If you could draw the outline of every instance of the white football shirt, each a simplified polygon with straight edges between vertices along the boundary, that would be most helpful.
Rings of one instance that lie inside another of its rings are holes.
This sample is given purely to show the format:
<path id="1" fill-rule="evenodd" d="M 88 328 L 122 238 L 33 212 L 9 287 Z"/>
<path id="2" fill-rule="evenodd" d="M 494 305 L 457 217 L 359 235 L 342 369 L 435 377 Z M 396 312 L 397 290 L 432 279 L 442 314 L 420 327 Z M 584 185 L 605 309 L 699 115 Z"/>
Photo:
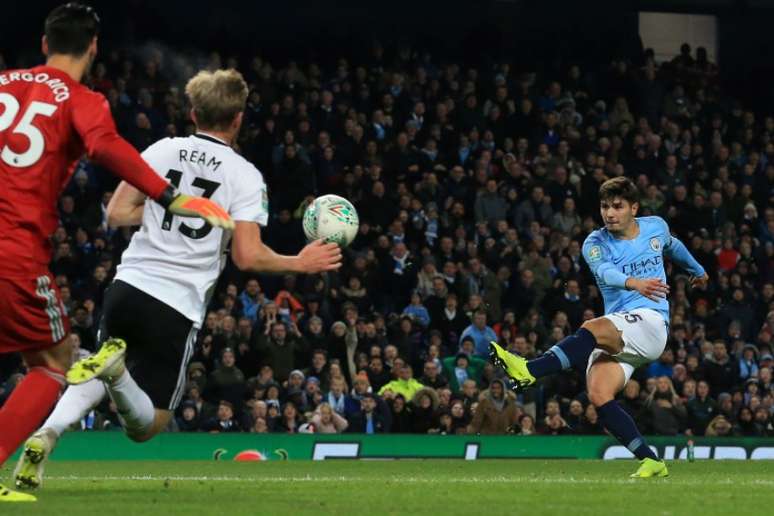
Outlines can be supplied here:
<path id="1" fill-rule="evenodd" d="M 142 226 L 133 236 L 117 270 L 116 278 L 133 286 L 172 307 L 200 327 L 215 283 L 225 263 L 225 251 L 232 232 L 210 226 L 200 219 L 174 216 L 149 198 L 144 205 Z M 235 221 L 253 222 L 266 226 L 268 219 L 268 200 L 266 188 L 262 175 L 255 167 L 222 141 L 209 135 L 200 133 L 186 138 L 166 138 L 153 144 L 142 153 L 143 157 L 156 172 L 177 187 L 182 193 L 210 198 L 224 208 Z"/>

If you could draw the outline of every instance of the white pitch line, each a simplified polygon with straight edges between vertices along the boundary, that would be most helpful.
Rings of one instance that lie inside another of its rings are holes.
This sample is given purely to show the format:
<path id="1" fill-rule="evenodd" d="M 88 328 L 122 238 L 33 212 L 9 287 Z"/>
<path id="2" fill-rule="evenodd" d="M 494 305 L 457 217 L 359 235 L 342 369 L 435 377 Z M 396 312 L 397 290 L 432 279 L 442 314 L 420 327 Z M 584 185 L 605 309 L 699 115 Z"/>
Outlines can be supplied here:
<path id="1" fill-rule="evenodd" d="M 64 481 L 148 481 L 161 482 L 165 481 L 198 482 L 276 483 L 298 482 L 309 483 L 338 483 L 342 482 L 359 483 L 370 483 L 376 481 L 406 484 L 475 484 L 479 483 L 520 484 L 583 484 L 626 485 L 643 485 L 643 481 L 635 479 L 599 479 L 567 477 L 546 478 L 530 477 L 473 477 L 444 479 L 419 477 L 398 477 L 378 478 L 339 476 L 294 476 L 272 477 L 214 476 L 155 476 L 151 475 L 105 476 L 85 476 L 67 475 L 46 477 L 47 480 Z M 673 477 L 663 482 L 671 484 L 698 486 L 774 486 L 774 480 L 743 480 L 731 478 L 719 480 L 697 479 L 679 479 Z"/>

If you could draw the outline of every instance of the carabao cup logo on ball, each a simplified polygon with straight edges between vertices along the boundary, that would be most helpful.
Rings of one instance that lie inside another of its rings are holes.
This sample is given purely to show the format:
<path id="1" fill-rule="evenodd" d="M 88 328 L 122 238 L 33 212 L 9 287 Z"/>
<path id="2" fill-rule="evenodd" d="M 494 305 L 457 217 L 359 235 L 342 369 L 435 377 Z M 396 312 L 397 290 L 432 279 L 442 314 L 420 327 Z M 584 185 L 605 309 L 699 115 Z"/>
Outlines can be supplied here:
<path id="1" fill-rule="evenodd" d="M 352 242 L 356 236 L 359 226 L 359 217 L 353 205 L 345 198 L 334 195 L 326 195 L 317 198 L 308 206 L 305 212 L 302 225 L 306 236 L 308 240 L 322 239 L 326 242 L 336 243 L 343 247 Z"/>

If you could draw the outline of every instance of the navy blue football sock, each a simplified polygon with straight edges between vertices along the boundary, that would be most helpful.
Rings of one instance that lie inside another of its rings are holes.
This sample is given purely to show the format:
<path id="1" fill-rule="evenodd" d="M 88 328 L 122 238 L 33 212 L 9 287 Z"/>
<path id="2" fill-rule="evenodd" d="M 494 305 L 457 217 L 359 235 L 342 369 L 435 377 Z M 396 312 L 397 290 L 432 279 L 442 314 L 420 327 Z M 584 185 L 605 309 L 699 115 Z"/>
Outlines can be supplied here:
<path id="1" fill-rule="evenodd" d="M 552 347 L 543 355 L 528 362 L 527 367 L 530 373 L 536 378 L 556 373 L 571 367 L 578 369 L 585 368 L 589 357 L 596 346 L 597 342 L 593 334 L 584 328 L 580 328 L 575 334 L 567 337 Z"/>
<path id="2" fill-rule="evenodd" d="M 600 420 L 608 431 L 623 445 L 627 447 L 638 459 L 650 458 L 658 461 L 658 458 L 651 449 L 647 446 L 634 421 L 630 416 L 616 400 L 612 400 L 597 408 L 597 410 Z"/>

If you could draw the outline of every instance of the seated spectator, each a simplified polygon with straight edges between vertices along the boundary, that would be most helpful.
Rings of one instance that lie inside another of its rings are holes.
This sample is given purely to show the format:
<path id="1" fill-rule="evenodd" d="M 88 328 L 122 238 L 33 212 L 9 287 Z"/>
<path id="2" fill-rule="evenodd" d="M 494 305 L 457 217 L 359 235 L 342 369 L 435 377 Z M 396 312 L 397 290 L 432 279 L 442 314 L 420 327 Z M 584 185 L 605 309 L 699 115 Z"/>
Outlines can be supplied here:
<path id="1" fill-rule="evenodd" d="M 479 399 L 479 390 L 478 386 L 474 380 L 469 379 L 463 382 L 461 392 L 458 394 L 461 398 L 465 404 L 471 411 L 474 404 L 478 403 Z"/>
<path id="2" fill-rule="evenodd" d="M 266 331 L 258 337 L 256 349 L 264 362 L 272 367 L 277 378 L 286 379 L 291 371 L 296 368 L 297 360 L 309 352 L 307 343 L 296 326 L 292 323 L 290 333 L 283 322 L 274 322 L 266 325 Z"/>
<path id="3" fill-rule="evenodd" d="M 487 325 L 487 313 L 483 310 L 477 310 L 473 316 L 473 323 L 466 328 L 460 337 L 460 344 L 468 335 L 472 338 L 475 344 L 475 356 L 485 358 L 489 356 L 489 342 L 493 341 L 497 341 L 497 336 L 493 329 Z"/>
<path id="4" fill-rule="evenodd" d="M 274 432 L 281 433 L 298 433 L 300 425 L 303 421 L 295 406 L 292 402 L 285 403 L 285 405 L 279 418 L 274 427 Z"/>
<path id="5" fill-rule="evenodd" d="M 242 315 L 247 318 L 255 325 L 258 321 L 261 307 L 266 301 L 257 279 L 252 278 L 247 280 L 245 287 L 239 298 L 242 304 Z"/>
<path id="6" fill-rule="evenodd" d="M 426 434 L 433 430 L 438 428 L 439 420 L 438 422 L 439 415 L 437 411 L 438 403 L 438 397 L 436 392 L 432 388 L 423 387 L 415 393 L 412 402 L 411 429 L 412 433 Z"/>
<path id="7" fill-rule="evenodd" d="M 721 340 L 717 340 L 712 345 L 712 353 L 710 358 L 705 359 L 704 370 L 705 378 L 710 387 L 711 392 L 730 392 L 739 380 L 739 376 L 738 363 L 729 356 L 726 343 Z"/>
<path id="8" fill-rule="evenodd" d="M 360 401 L 361 405 L 360 411 L 352 413 L 349 417 L 349 423 L 348 432 L 365 434 L 386 433 L 390 431 L 389 425 L 385 418 L 377 409 L 377 401 L 372 393 L 368 392 L 362 396 Z"/>
<path id="9" fill-rule="evenodd" d="M 241 428 L 238 422 L 234 417 L 233 405 L 230 402 L 223 400 L 219 403 L 216 417 L 210 419 L 202 424 L 202 430 L 211 433 L 223 433 L 240 432 Z"/>
<path id="10" fill-rule="evenodd" d="M 565 420 L 570 428 L 577 433 L 581 433 L 580 428 L 583 422 L 584 414 L 584 410 L 583 403 L 577 399 L 573 399 L 570 403 L 567 415 Z"/>
<path id="11" fill-rule="evenodd" d="M 270 431 L 269 426 L 266 419 L 260 417 L 255 419 L 253 426 L 250 427 L 250 433 L 269 433 Z"/>
<path id="12" fill-rule="evenodd" d="M 742 351 L 742 355 L 739 359 L 739 380 L 746 380 L 751 377 L 758 378 L 759 370 L 757 363 L 758 349 L 753 344 L 746 344 Z"/>
<path id="13" fill-rule="evenodd" d="M 755 437 L 759 435 L 754 420 L 753 412 L 746 405 L 740 408 L 737 418 L 736 428 L 734 429 L 734 433 L 741 436 L 750 437 Z"/>
<path id="14" fill-rule="evenodd" d="M 384 385 L 390 382 L 391 378 L 390 373 L 384 369 L 384 362 L 381 356 L 372 356 L 369 361 L 369 365 L 366 372 L 369 381 L 374 391 L 380 391 Z"/>
<path id="15" fill-rule="evenodd" d="M 332 409 L 330 404 L 323 402 L 316 408 L 313 416 L 311 422 L 314 426 L 316 433 L 330 434 L 333 433 L 341 433 L 345 431 L 349 424 L 347 420 Z"/>
<path id="16" fill-rule="evenodd" d="M 650 419 L 651 431 L 657 435 L 677 435 L 683 426 L 686 415 L 686 409 L 681 399 L 675 392 L 669 377 L 665 376 L 661 376 L 656 379 L 656 388 L 647 398 L 645 404 L 645 410 Z"/>
<path id="17" fill-rule="evenodd" d="M 496 379 L 492 383 L 489 388 L 481 393 L 481 397 L 476 414 L 470 425 L 470 432 L 476 434 L 503 434 L 511 432 L 516 424 L 521 413 L 515 402 L 511 397 L 512 393 L 506 391 L 506 385 L 502 380 Z"/>
<path id="18" fill-rule="evenodd" d="M 418 292 L 415 291 L 411 293 L 410 304 L 403 309 L 403 314 L 407 315 L 420 324 L 423 329 L 429 327 L 431 321 L 429 313 L 426 307 L 422 304 L 422 300 Z"/>
<path id="19" fill-rule="evenodd" d="M 535 423 L 533 417 L 528 414 L 522 414 L 518 421 L 520 430 L 516 433 L 519 435 L 536 435 Z"/>
<path id="20" fill-rule="evenodd" d="M 563 435 L 571 433 L 571 431 L 566 422 L 559 413 L 546 418 L 546 424 L 543 433 L 546 435 Z"/>
<path id="21" fill-rule="evenodd" d="M 251 429 L 254 427 L 256 420 L 263 419 L 268 428 L 268 404 L 262 400 L 251 400 L 247 402 L 247 409 L 244 414 L 241 423 L 242 428 L 247 429 Z"/>
<path id="22" fill-rule="evenodd" d="M 658 360 L 650 364 L 647 368 L 647 378 L 666 376 L 670 378 L 673 376 L 674 353 L 668 346 L 662 353 Z"/>
<path id="23" fill-rule="evenodd" d="M 470 356 L 463 352 L 459 352 L 457 355 L 443 359 L 443 372 L 453 393 L 459 393 L 465 381 L 472 380 L 476 385 L 481 379 L 483 370 L 487 362 L 484 360 L 475 356 Z"/>
<path id="24" fill-rule="evenodd" d="M 754 415 L 754 419 L 756 431 L 756 435 L 759 437 L 765 437 L 769 438 L 774 436 L 774 417 L 771 416 L 770 408 L 760 406 L 755 409 Z"/>
<path id="25" fill-rule="evenodd" d="M 685 433 L 698 436 L 704 435 L 706 428 L 709 423 L 718 413 L 718 404 L 710 395 L 710 386 L 703 380 L 697 383 L 696 392 L 696 396 L 689 400 L 686 404 L 687 415 L 688 419 L 687 424 L 688 428 Z"/>
<path id="26" fill-rule="evenodd" d="M 189 383 L 186 393 L 186 400 L 194 403 L 200 420 L 204 421 L 216 415 L 217 408 L 218 407 L 206 401 L 201 395 L 201 391 L 199 387 L 196 383 Z"/>
<path id="27" fill-rule="evenodd" d="M 412 368 L 408 365 L 404 365 L 398 369 L 399 375 L 397 379 L 391 381 L 380 388 L 378 394 L 386 399 L 390 399 L 398 394 L 402 395 L 405 399 L 414 399 L 415 394 L 424 387 L 420 382 L 413 378 Z"/>
<path id="28" fill-rule="evenodd" d="M 246 385 L 244 374 L 235 365 L 235 354 L 231 348 L 225 348 L 221 355 L 221 365 L 211 373 L 207 383 L 207 390 L 205 394 L 208 399 L 218 399 L 230 401 L 231 405 L 241 407 Z"/>
<path id="29" fill-rule="evenodd" d="M 181 404 L 181 415 L 176 418 L 176 422 L 179 432 L 196 432 L 200 430 L 200 424 L 198 412 L 195 403 L 191 401 L 186 401 Z"/>
<path id="30" fill-rule="evenodd" d="M 445 376 L 442 375 L 439 369 L 439 365 L 433 360 L 429 360 L 424 363 L 423 376 L 418 380 L 422 384 L 437 390 L 448 385 L 448 381 Z"/>
<path id="31" fill-rule="evenodd" d="M 391 433 L 412 433 L 412 414 L 404 396 L 400 394 L 398 394 L 388 401 L 391 411 L 392 424 L 390 430 Z"/>
<path id="32" fill-rule="evenodd" d="M 354 403 L 348 395 L 346 394 L 348 389 L 346 382 L 342 377 L 334 377 L 331 381 L 330 390 L 324 398 L 325 402 L 331 406 L 336 413 L 343 416 L 347 414 L 349 405 L 350 410 L 352 409 L 350 405 Z"/>
<path id="33" fill-rule="evenodd" d="M 724 415 L 716 415 L 707 426 L 705 433 L 705 436 L 710 437 L 716 437 L 731 436 L 733 428 L 732 425 Z"/>

